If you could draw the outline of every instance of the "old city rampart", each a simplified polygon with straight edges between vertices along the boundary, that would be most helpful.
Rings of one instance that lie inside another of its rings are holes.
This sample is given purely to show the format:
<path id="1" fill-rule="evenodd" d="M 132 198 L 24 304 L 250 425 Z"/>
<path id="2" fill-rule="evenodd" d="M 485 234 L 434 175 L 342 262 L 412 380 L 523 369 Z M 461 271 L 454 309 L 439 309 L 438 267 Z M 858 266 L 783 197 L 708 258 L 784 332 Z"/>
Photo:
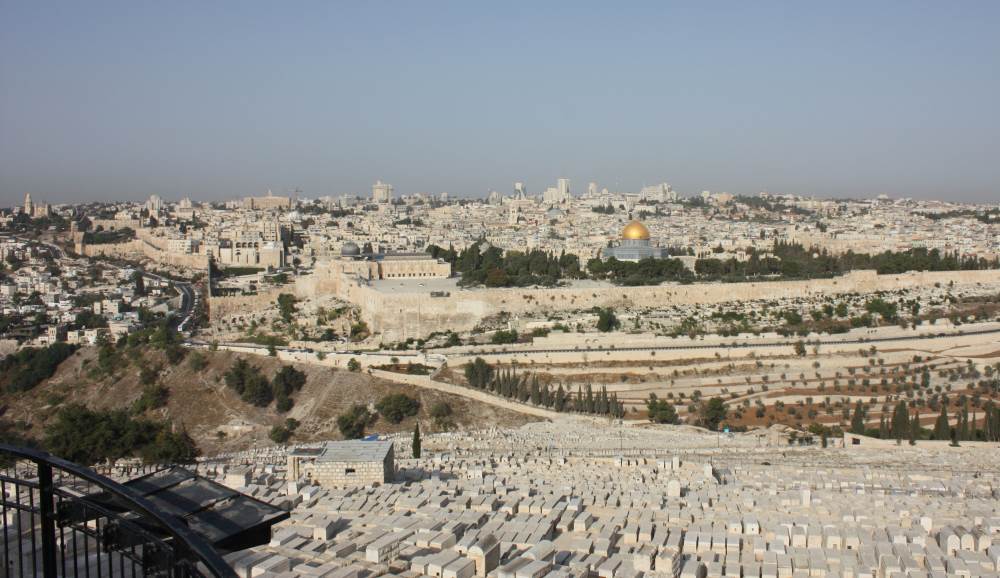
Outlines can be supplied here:
<path id="1" fill-rule="evenodd" d="M 902 289 L 943 284 L 969 285 L 1000 282 L 1000 270 L 977 271 L 915 272 L 893 275 L 879 275 L 872 271 L 855 271 L 836 278 L 798 281 L 777 281 L 742 283 L 697 283 L 688 285 L 670 284 L 642 287 L 573 287 L 525 289 L 481 289 L 455 290 L 444 296 L 433 296 L 429 293 L 390 293 L 356 280 L 319 275 L 299 278 L 293 291 L 302 298 L 333 294 L 360 307 L 363 318 L 372 330 L 381 334 L 384 342 L 423 337 L 432 332 L 448 330 L 461 331 L 471 330 L 485 318 L 505 312 L 515 317 L 527 314 L 535 315 L 601 307 L 624 308 L 653 308 L 668 305 L 693 305 L 745 300 L 796 298 Z M 227 311 L 239 306 L 245 311 L 250 304 L 248 300 L 226 304 Z M 275 302 L 276 293 L 258 300 L 261 306 Z"/>

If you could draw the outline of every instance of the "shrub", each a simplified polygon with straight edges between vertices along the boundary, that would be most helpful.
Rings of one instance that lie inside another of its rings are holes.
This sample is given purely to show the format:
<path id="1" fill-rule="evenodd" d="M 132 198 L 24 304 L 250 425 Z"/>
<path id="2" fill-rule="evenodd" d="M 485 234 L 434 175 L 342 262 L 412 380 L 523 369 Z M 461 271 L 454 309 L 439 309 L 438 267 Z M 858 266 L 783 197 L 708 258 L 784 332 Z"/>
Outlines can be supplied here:
<path id="1" fill-rule="evenodd" d="M 150 410 L 159 408 L 165 406 L 169 395 L 169 391 L 166 387 L 156 384 L 150 384 L 145 387 L 140 397 L 132 404 L 132 412 L 135 414 L 140 414 Z"/>
<path id="2" fill-rule="evenodd" d="M 376 410 L 390 423 L 397 424 L 407 417 L 415 416 L 418 412 L 420 407 L 419 401 L 404 394 L 391 394 L 382 398 L 375 406 Z"/>
<path id="3" fill-rule="evenodd" d="M 13 392 L 30 390 L 53 375 L 60 364 L 76 350 L 76 346 L 63 343 L 56 343 L 44 348 L 26 348 L 5 357 L 0 362 L 0 381 L 8 391 Z"/>
<path id="4" fill-rule="evenodd" d="M 491 342 L 493 344 L 509 344 L 516 343 L 519 337 L 516 330 L 499 330 L 492 335 Z"/>
<path id="5" fill-rule="evenodd" d="M 441 419 L 449 417 L 453 414 L 453 408 L 446 402 L 440 401 L 433 405 L 430 410 L 430 416 L 435 419 Z"/>
<path id="6" fill-rule="evenodd" d="M 186 432 L 173 433 L 168 424 L 129 416 L 124 410 L 107 411 L 91 410 L 79 404 L 71 404 L 60 410 L 46 432 L 45 446 L 53 454 L 84 465 L 90 465 L 104 460 L 128 457 L 140 457 L 148 462 L 189 462 L 197 456 L 197 448 Z"/>
<path id="7" fill-rule="evenodd" d="M 649 418 L 653 423 L 666 424 L 677 424 L 679 420 L 675 407 L 670 403 L 664 400 L 659 400 L 655 394 L 651 393 L 647 402 L 647 409 L 649 414 Z"/>
<path id="8" fill-rule="evenodd" d="M 373 414 L 363 405 L 355 404 L 346 412 L 337 418 L 337 426 L 342 436 L 346 439 L 359 439 L 364 437 L 366 428 L 374 422 L 377 416 Z"/>
<path id="9" fill-rule="evenodd" d="M 193 351 L 189 356 L 188 364 L 191 369 L 196 372 L 201 372 L 207 367 L 208 361 L 204 353 L 197 351 Z"/>

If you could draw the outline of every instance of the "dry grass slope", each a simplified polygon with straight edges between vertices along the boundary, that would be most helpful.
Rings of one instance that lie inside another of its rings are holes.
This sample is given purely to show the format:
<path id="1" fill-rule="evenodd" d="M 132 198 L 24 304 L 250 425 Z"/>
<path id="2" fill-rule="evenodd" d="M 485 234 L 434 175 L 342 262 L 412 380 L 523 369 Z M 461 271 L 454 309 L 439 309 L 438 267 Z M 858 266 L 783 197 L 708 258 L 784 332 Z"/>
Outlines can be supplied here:
<path id="1" fill-rule="evenodd" d="M 208 364 L 196 372 L 187 359 L 171 367 L 160 351 L 145 349 L 141 360 L 121 363 L 121 368 L 114 377 L 93 378 L 91 369 L 96 363 L 97 349 L 85 347 L 62 364 L 54 376 L 29 392 L 3 395 L 0 399 L 0 419 L 25 428 L 25 435 L 38 439 L 43 438 L 46 425 L 65 404 L 76 402 L 95 409 L 128 409 L 141 394 L 140 367 L 160 365 L 163 369 L 158 381 L 170 391 L 167 406 L 147 412 L 148 417 L 170 421 L 177 427 L 185 427 L 203 453 L 209 454 L 271 444 L 268 435 L 271 428 L 291 417 L 301 422 L 292 442 L 340 438 L 335 418 L 354 403 L 373 404 L 389 393 L 405 393 L 421 401 L 421 413 L 396 425 L 380 419 L 368 430 L 373 433 L 411 431 L 418 419 L 423 431 L 434 431 L 434 425 L 429 413 L 431 406 L 441 401 L 448 403 L 454 411 L 453 420 L 459 428 L 479 428 L 493 426 L 518 426 L 535 418 L 448 394 L 420 389 L 367 375 L 308 364 L 291 364 L 308 375 L 305 387 L 294 395 L 295 406 L 286 414 L 278 414 L 273 405 L 259 408 L 243 402 L 235 392 L 226 387 L 223 376 L 239 355 L 229 352 L 204 352 Z M 270 379 L 284 363 L 269 357 L 245 356 Z"/>

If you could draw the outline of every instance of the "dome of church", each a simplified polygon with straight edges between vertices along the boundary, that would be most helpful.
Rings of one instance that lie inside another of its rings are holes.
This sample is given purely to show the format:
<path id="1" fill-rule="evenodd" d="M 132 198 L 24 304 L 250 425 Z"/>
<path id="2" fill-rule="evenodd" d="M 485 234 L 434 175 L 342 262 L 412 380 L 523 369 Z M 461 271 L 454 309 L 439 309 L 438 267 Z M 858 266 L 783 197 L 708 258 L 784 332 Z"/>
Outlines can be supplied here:
<path id="1" fill-rule="evenodd" d="M 650 232 L 641 222 L 634 220 L 625 226 L 620 237 L 624 240 L 650 240 Z"/>
<path id="2" fill-rule="evenodd" d="M 353 257 L 360 256 L 361 250 L 359 246 L 355 242 L 349 241 L 344 243 L 341 249 L 341 255 L 345 257 Z"/>

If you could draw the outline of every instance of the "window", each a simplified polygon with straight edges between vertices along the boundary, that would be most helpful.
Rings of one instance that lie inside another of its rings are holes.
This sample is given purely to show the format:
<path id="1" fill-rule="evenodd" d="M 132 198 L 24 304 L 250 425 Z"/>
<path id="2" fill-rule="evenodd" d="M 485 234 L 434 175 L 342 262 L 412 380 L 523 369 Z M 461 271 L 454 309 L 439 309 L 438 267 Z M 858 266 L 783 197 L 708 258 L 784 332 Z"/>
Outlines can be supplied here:
<path id="1" fill-rule="evenodd" d="M 345 475 L 348 475 L 355 474 L 356 470 L 353 468 L 346 468 L 345 471 Z"/>

